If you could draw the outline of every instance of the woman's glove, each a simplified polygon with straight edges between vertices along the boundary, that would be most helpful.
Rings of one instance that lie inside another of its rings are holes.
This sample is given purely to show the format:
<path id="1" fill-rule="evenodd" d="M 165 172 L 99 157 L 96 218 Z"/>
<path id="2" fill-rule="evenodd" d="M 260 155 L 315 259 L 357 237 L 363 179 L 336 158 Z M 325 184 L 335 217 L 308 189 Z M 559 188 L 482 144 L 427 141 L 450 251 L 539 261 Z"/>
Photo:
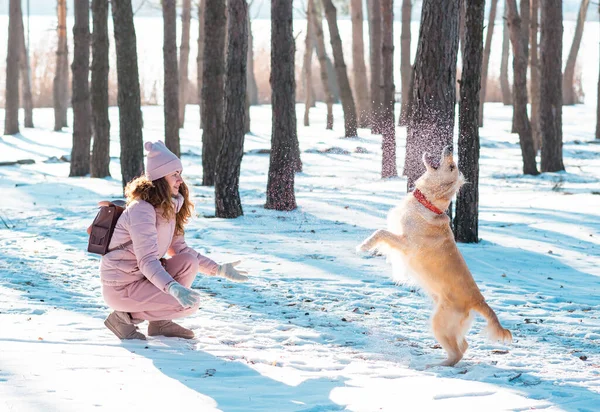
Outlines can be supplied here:
<path id="1" fill-rule="evenodd" d="M 200 303 L 201 295 L 194 291 L 185 287 L 178 282 L 174 281 L 168 287 L 167 292 L 177 300 L 181 305 L 184 309 L 190 308 Z"/>
<path id="2" fill-rule="evenodd" d="M 218 266 L 217 275 L 228 279 L 235 282 L 244 282 L 248 280 L 247 276 L 244 275 L 248 273 L 248 271 L 235 269 L 235 265 L 236 266 L 242 262 L 240 261 L 235 262 L 227 263 Z"/>

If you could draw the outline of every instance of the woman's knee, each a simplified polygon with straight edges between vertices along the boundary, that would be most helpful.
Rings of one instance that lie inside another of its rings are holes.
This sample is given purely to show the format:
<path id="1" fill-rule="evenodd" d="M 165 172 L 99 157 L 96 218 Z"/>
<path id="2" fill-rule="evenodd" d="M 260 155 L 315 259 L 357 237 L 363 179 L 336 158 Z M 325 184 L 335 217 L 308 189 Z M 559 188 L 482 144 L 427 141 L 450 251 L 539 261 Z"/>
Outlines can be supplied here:
<path id="1" fill-rule="evenodd" d="M 199 266 L 197 257 L 189 253 L 181 253 L 174 256 L 167 260 L 166 270 L 172 275 L 187 273 L 197 274 Z"/>

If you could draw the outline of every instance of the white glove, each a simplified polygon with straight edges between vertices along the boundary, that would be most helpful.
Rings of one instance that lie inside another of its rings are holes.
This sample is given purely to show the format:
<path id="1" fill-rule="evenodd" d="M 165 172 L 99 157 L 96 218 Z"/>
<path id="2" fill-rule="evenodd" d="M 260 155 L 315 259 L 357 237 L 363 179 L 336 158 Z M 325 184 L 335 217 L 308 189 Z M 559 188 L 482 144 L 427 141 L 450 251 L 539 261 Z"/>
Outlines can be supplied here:
<path id="1" fill-rule="evenodd" d="M 235 282 L 244 282 L 248 280 L 247 276 L 244 275 L 248 273 L 248 271 L 235 269 L 235 265 L 236 266 L 242 262 L 240 261 L 235 262 L 227 263 L 218 266 L 217 275 L 228 279 Z"/>
<path id="2" fill-rule="evenodd" d="M 180 303 L 183 308 L 187 309 L 199 304 L 201 296 L 200 294 L 192 290 L 185 287 L 178 282 L 174 281 L 168 286 L 167 292 L 172 296 Z"/>

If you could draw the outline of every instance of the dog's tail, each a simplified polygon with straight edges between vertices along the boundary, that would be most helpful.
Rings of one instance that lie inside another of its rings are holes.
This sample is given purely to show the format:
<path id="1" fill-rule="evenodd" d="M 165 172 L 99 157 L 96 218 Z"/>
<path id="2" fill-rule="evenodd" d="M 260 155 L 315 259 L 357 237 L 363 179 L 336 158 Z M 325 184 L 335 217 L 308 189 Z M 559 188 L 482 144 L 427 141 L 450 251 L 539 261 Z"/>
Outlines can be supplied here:
<path id="1" fill-rule="evenodd" d="M 472 309 L 476 311 L 486 318 L 488 324 L 486 329 L 488 338 L 493 341 L 499 341 L 508 343 L 512 342 L 512 335 L 510 331 L 502 327 L 495 313 L 485 301 L 481 300 L 478 304 L 474 305 Z"/>

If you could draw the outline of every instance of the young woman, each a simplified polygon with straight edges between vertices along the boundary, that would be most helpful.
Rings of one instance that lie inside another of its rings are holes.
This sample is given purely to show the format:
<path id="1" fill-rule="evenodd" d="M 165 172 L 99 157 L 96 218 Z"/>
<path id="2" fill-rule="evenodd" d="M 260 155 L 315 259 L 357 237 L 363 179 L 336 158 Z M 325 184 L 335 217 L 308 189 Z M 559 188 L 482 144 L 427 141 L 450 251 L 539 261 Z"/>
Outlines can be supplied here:
<path id="1" fill-rule="evenodd" d="M 194 338 L 194 332 L 173 322 L 172 319 L 183 317 L 195 312 L 199 306 L 201 296 L 190 288 L 198 271 L 210 276 L 218 275 L 234 281 L 246 281 L 245 271 L 234 269 L 238 262 L 220 265 L 189 247 L 184 240 L 184 227 L 192 213 L 193 206 L 189 198 L 188 189 L 182 177 L 182 162 L 160 141 L 155 143 L 147 142 L 144 147 L 149 151 L 147 158 L 146 174 L 129 182 L 125 189 L 127 207 L 118 220 L 109 247 L 111 251 L 102 257 L 100 272 L 105 302 L 114 310 L 105 320 L 105 324 L 119 339 L 146 339 L 136 325 L 148 319 L 148 336 L 162 335 L 171 337 Z"/>

